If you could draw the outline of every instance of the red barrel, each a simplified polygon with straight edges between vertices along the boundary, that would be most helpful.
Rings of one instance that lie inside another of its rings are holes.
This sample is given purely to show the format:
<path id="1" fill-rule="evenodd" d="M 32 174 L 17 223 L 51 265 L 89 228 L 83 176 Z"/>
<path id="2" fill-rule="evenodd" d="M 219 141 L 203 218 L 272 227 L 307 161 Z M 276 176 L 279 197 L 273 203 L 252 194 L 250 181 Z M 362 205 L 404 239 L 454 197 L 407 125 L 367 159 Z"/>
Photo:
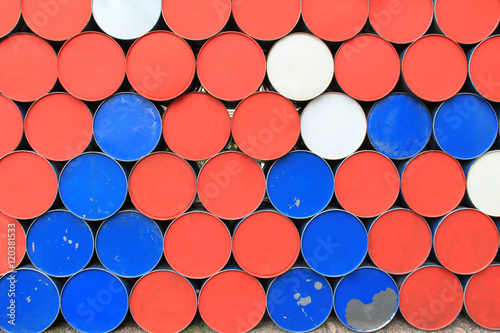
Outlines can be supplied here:
<path id="1" fill-rule="evenodd" d="M 454 41 L 442 35 L 435 34 L 431 35 L 426 35 L 418 39 L 409 46 L 405 52 L 402 59 L 402 73 L 404 80 L 410 91 L 422 99 L 433 102 L 443 101 L 450 98 L 460 91 L 465 82 L 467 75 L 467 60 L 463 49 Z"/>
<path id="2" fill-rule="evenodd" d="M 473 87 L 484 97 L 494 102 L 500 102 L 500 91 L 499 87 L 500 75 L 500 60 L 498 56 L 500 52 L 500 35 L 495 35 L 483 41 L 474 48 L 470 57 L 469 68 L 469 74 Z"/>
<path id="3" fill-rule="evenodd" d="M 449 271 L 439 266 L 432 265 L 430 266 L 425 266 L 414 271 L 404 280 L 400 287 L 399 304 L 400 310 L 404 318 L 413 326 L 419 329 L 426 330 L 439 330 L 451 324 L 457 317 L 462 309 L 463 295 L 462 287 L 457 277 Z"/>
<path id="4" fill-rule="evenodd" d="M 127 77 L 135 90 L 143 96 L 149 99 L 158 101 L 169 100 L 178 96 L 188 89 L 193 79 L 195 72 L 195 60 L 193 52 L 188 44 L 180 37 L 170 32 L 164 31 L 154 31 L 143 36 L 134 42 L 130 48 L 127 55 L 126 66 Z"/>
<path id="5" fill-rule="evenodd" d="M 13 30 L 17 24 L 20 18 L 21 14 L 21 4 L 19 0 L 5 0 L 0 3 L 0 37 L 3 37 Z"/>
<path id="6" fill-rule="evenodd" d="M 220 99 L 228 101 L 234 101 L 243 99 L 259 89 L 264 79 L 266 71 L 266 60 L 263 52 L 259 45 L 251 38 L 244 34 L 237 32 L 226 32 L 218 35 L 212 38 L 205 43 L 198 54 L 197 63 L 197 73 L 200 81 L 204 88 L 211 94 Z"/>
<path id="7" fill-rule="evenodd" d="M 68 40 L 59 51 L 57 63 L 57 68 L 60 82 L 67 92 L 77 98 L 88 101 L 97 101 L 102 100 L 112 95 L 121 85 L 125 76 L 125 56 L 122 49 L 117 42 L 107 35 L 93 31 L 89 31 L 77 35 Z"/>
<path id="8" fill-rule="evenodd" d="M 31 147 L 42 156 L 50 160 L 57 161 L 65 161 L 71 159 L 84 151 L 89 145 L 93 135 L 92 122 L 92 115 L 86 105 L 80 100 L 66 93 L 51 93 L 41 98 L 32 104 L 26 115 L 24 124 L 26 137 Z"/>
<path id="9" fill-rule="evenodd" d="M 163 117 L 162 126 L 163 136 L 169 148 L 178 155 L 188 160 L 205 160 L 212 157 L 220 152 L 227 145 L 231 132 L 231 121 L 227 110 L 222 102 L 208 94 L 197 92 L 192 92 L 183 95 L 175 99 L 168 107 Z"/>
<path id="10" fill-rule="evenodd" d="M 200 315 L 208 326 L 216 331 L 221 333 L 242 332 L 247 332 L 256 326 L 262 319 L 266 309 L 266 295 L 262 286 L 257 279 L 244 272 L 237 270 L 225 270 L 215 275 L 207 280 L 200 291 L 198 304 Z"/>
<path id="11" fill-rule="evenodd" d="M 367 20 L 369 8 L 368 4 L 369 0 L 356 0 L 352 1 L 334 0 L 329 1 L 317 0 L 302 0 L 302 16 L 307 27 L 311 32 L 320 38 L 328 41 L 337 42 L 346 40 L 356 35 L 363 27 Z"/>
<path id="12" fill-rule="evenodd" d="M 198 181 L 198 194 L 202 204 L 209 212 L 221 218 L 232 220 L 243 218 L 257 209 L 263 200 L 265 192 L 265 178 L 262 170 L 257 162 L 248 156 L 238 152 L 228 151 L 220 154 L 212 158 L 204 165 L 199 174 Z"/>
<path id="13" fill-rule="evenodd" d="M 45 159 L 36 153 L 28 151 L 17 151 L 6 155 L 0 159 L 0 211 L 11 217 L 18 219 L 29 219 L 37 217 L 47 211 L 52 205 L 58 193 L 58 181 L 56 173 L 51 164 Z"/>
<path id="14" fill-rule="evenodd" d="M 86 26 L 90 20 L 92 7 L 91 0 L 80 0 L 74 1 L 60 0 L 50 1 L 28 0 L 21 0 L 22 10 L 22 15 L 29 28 L 36 34 L 45 39 L 57 41 L 62 41 L 70 38 L 81 32 Z"/>
<path id="15" fill-rule="evenodd" d="M 366 101 L 371 101 L 382 98 L 391 92 L 397 84 L 400 74 L 400 62 L 398 53 L 392 45 L 384 39 L 376 35 L 368 34 L 360 34 L 342 44 L 335 56 L 335 67 L 337 82 L 342 90 L 355 99 Z"/>
<path id="16" fill-rule="evenodd" d="M 434 232 L 433 244 L 435 253 L 437 258 L 442 265 L 454 273 L 464 275 L 468 275 L 476 273 L 487 267 L 495 258 L 497 254 L 499 246 L 499 235 L 497 227 L 491 218 L 478 210 L 462 208 L 456 210 L 445 217 L 438 223 Z"/>
<path id="17" fill-rule="evenodd" d="M 372 151 L 361 151 L 350 156 L 343 161 L 338 168 L 335 178 L 335 194 L 340 204 L 343 208 L 351 213 L 360 217 L 374 217 L 380 215 L 391 207 L 398 197 L 400 186 L 400 181 L 398 172 L 391 160 L 380 153 Z"/>
<path id="18" fill-rule="evenodd" d="M 411 0 L 400 0 L 396 1 L 390 0 L 371 0 L 369 3 L 369 21 L 374 30 L 381 36 L 391 42 L 400 44 L 409 43 L 422 36 L 428 29 L 433 19 L 433 4 L 432 0 L 415 1 Z"/>
<path id="19" fill-rule="evenodd" d="M 56 53 L 49 43 L 37 36 L 27 33 L 17 33 L 9 36 L 0 42 L 0 77 L 0 91 L 13 100 L 23 102 L 30 102 L 35 100 L 48 93 L 56 83 L 58 75 L 56 66 L 57 60 Z"/>
<path id="20" fill-rule="evenodd" d="M 301 0 L 276 0 L 272 1 L 262 0 L 239 0 L 232 2 L 232 14 L 238 27 L 244 32 L 256 39 L 266 41 L 271 41 L 283 37 L 293 29 L 299 20 L 301 12 Z"/>
<path id="21" fill-rule="evenodd" d="M 0 93 L 0 110 L 3 110 L 0 114 L 0 157 L 11 152 L 18 147 L 23 137 L 23 116 L 20 110 L 13 101 Z"/>
<path id="22" fill-rule="evenodd" d="M 468 281 L 465 287 L 464 302 L 465 309 L 472 320 L 479 325 L 485 328 L 493 330 L 500 330 L 500 265 L 495 264 L 488 267 L 482 271 L 472 276 Z"/>
<path id="23" fill-rule="evenodd" d="M 137 162 L 130 174 L 129 181 L 129 193 L 132 202 L 139 212 L 155 220 L 168 220 L 179 216 L 187 210 L 192 204 L 196 195 L 196 176 L 191 166 L 182 158 L 172 153 L 162 152 L 158 152 L 147 156 Z"/>
<path id="24" fill-rule="evenodd" d="M 21 224 L 17 220 L 6 215 L 0 212 L 0 250 L 2 254 L 0 258 L 0 275 L 4 275 L 10 271 L 15 270 L 24 258 L 26 251 L 26 234 Z"/>
<path id="25" fill-rule="evenodd" d="M 299 115 L 295 107 L 288 99 L 277 93 L 273 92 L 258 92 L 242 100 L 236 108 L 232 120 L 232 134 L 236 144 L 243 152 L 252 157 L 259 160 L 271 160 L 280 158 L 287 153 L 295 146 L 300 134 L 300 120 Z"/>
<path id="26" fill-rule="evenodd" d="M 443 152 L 437 151 L 427 151 L 417 155 L 408 162 L 405 166 L 401 176 L 401 192 L 407 204 L 412 210 L 421 215 L 428 217 L 438 217 L 449 213 L 458 206 L 464 196 L 466 186 L 465 175 L 459 162 L 449 155 Z"/>
<path id="27" fill-rule="evenodd" d="M 164 237 L 164 251 L 165 257 L 172 268 L 179 273 L 187 277 L 195 279 L 200 279 L 207 278 L 215 274 L 223 268 L 228 261 L 231 254 L 231 236 L 227 227 L 221 220 L 209 213 L 202 211 L 191 211 L 174 220 L 168 227 Z"/>
<path id="28" fill-rule="evenodd" d="M 184 330 L 193 320 L 197 311 L 197 296 L 194 288 L 189 281 L 180 275 L 170 270 L 160 269 L 149 273 L 140 278 L 135 284 L 131 292 L 129 304 L 130 304 L 130 311 L 135 321 L 141 328 L 150 332 L 174 333 Z"/>
<path id="29" fill-rule="evenodd" d="M 239 266 L 248 273 L 259 278 L 272 278 L 282 274 L 289 270 L 295 262 L 300 252 L 300 237 L 296 227 L 287 217 L 275 211 L 269 210 L 262 210 L 254 213 L 242 220 L 237 226 L 234 232 L 232 244 L 234 257 Z"/>
<path id="30" fill-rule="evenodd" d="M 371 259 L 376 266 L 392 274 L 407 274 L 421 266 L 430 254 L 432 242 L 432 234 L 426 220 L 411 210 L 399 208 L 395 208 L 390 210 L 376 218 L 372 223 L 369 229 L 368 236 L 368 252 Z"/>

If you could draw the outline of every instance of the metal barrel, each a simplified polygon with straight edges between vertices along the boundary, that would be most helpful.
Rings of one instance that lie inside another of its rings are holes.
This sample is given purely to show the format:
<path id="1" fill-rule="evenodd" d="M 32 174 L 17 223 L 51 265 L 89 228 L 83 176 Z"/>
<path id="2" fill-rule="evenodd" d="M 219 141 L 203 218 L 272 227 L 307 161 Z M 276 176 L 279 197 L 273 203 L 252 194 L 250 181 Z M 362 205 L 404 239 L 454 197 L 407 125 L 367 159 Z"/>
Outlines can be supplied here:
<path id="1" fill-rule="evenodd" d="M 334 190 L 334 176 L 330 167 L 322 158 L 315 154 L 308 151 L 293 151 L 274 162 L 268 173 L 266 186 L 269 199 L 275 208 L 280 212 L 289 217 L 302 219 L 312 217 L 327 207 L 332 198 Z"/>
<path id="2" fill-rule="evenodd" d="M 457 317 L 462 310 L 463 296 L 463 292 L 461 284 L 458 278 L 451 272 L 440 266 L 431 264 L 427 264 L 415 270 L 403 279 L 400 286 L 399 305 L 400 311 L 407 322 L 418 329 L 425 330 L 438 330 L 444 328 L 452 323 Z"/>
<path id="3" fill-rule="evenodd" d="M 192 84 L 195 73 L 195 58 L 192 50 L 186 41 L 179 36 L 171 32 L 165 31 L 153 31 L 136 40 L 130 47 L 127 54 L 126 65 L 127 77 L 133 89 L 143 96 L 151 100 L 158 101 L 170 100 L 184 93 Z"/>
<path id="4" fill-rule="evenodd" d="M 15 28 L 19 21 L 21 16 L 21 3 L 16 0 L 7 0 L 1 2 L 0 9 L 0 37 L 3 37 L 7 35 Z"/>
<path id="5" fill-rule="evenodd" d="M 374 151 L 359 151 L 344 159 L 338 167 L 335 177 L 335 194 L 338 201 L 344 209 L 357 216 L 369 218 L 378 216 L 393 206 L 398 196 L 400 189 L 400 179 L 397 169 L 391 160 L 382 154 Z"/>
<path id="6" fill-rule="evenodd" d="M 197 311 L 197 294 L 195 289 L 189 281 L 181 275 L 172 270 L 166 269 L 157 269 L 142 276 L 133 286 L 130 296 L 130 311 L 133 318 L 138 325 L 143 329 L 150 332 L 179 332 L 187 328 L 194 318 Z"/>
<path id="7" fill-rule="evenodd" d="M 131 200 L 133 204 L 139 212 L 155 220 L 167 220 L 175 218 L 179 216 L 186 211 L 192 205 L 196 195 L 196 175 L 192 167 L 182 158 L 173 153 L 165 152 L 157 152 L 146 156 L 137 162 L 130 173 L 129 180 L 129 192 Z"/>
<path id="8" fill-rule="evenodd" d="M 162 256 L 163 250 L 163 240 L 162 233 L 158 225 L 151 219 L 133 210 L 121 211 L 104 221 L 100 226 L 95 239 L 95 245 L 97 256 L 104 267 L 111 272 L 123 278 L 137 278 L 151 271 L 159 262 Z"/>
<path id="9" fill-rule="evenodd" d="M 272 320 L 281 328 L 291 332 L 307 332 L 321 326 L 329 316 L 332 310 L 333 298 L 333 294 L 332 289 L 327 279 L 321 275 L 308 268 L 299 266 L 292 268 L 285 273 L 277 277 L 271 281 L 267 290 L 267 310 Z"/>
<path id="10" fill-rule="evenodd" d="M 117 160 L 128 162 L 136 161 L 152 152 L 158 144 L 162 133 L 161 124 L 161 118 L 158 110 L 152 102 L 145 98 L 135 93 L 124 92 L 116 94 L 104 101 L 98 108 L 94 116 L 93 123 L 93 131 L 96 142 L 103 152 Z"/>
<path id="11" fill-rule="evenodd" d="M 338 0 L 323 2 L 311 0 L 306 0 L 302 2 L 302 16 L 307 27 L 313 34 L 324 40 L 332 42 L 339 42 L 347 40 L 356 35 L 364 27 L 368 17 L 369 7 L 369 0 L 360 0 L 352 1 L 348 3 Z"/>
<path id="12" fill-rule="evenodd" d="M 207 41 L 200 50 L 197 57 L 196 71 L 200 81 L 206 91 L 218 98 L 225 101 L 238 101 L 250 95 L 259 89 L 263 82 L 266 72 L 266 58 L 261 48 L 256 41 L 247 35 L 239 32 L 232 31 L 218 34 Z"/>
<path id="13" fill-rule="evenodd" d="M 75 97 L 87 101 L 98 101 L 103 100 L 110 96 L 118 90 L 125 78 L 125 55 L 119 44 L 112 38 L 106 34 L 94 31 L 88 31 L 76 35 L 65 42 L 59 51 L 57 59 L 57 71 L 59 80 L 66 91 Z"/>
<path id="14" fill-rule="evenodd" d="M 238 269 L 225 269 L 206 280 L 199 293 L 198 304 L 199 313 L 206 324 L 212 329 L 220 333 L 231 332 L 247 332 L 254 328 L 263 318 L 266 308 L 266 294 L 260 282 L 254 277 Z"/>
<path id="15" fill-rule="evenodd" d="M 354 98 L 363 101 L 373 101 L 382 98 L 387 95 L 395 88 L 400 76 L 400 61 L 398 53 L 392 44 L 378 35 L 372 34 L 359 34 L 341 45 L 335 56 L 335 74 L 338 84 L 343 91 Z"/>
<path id="16" fill-rule="evenodd" d="M 0 157 L 5 155 L 15 150 L 20 144 L 23 138 L 23 114 L 18 106 L 11 99 L 0 93 L 0 108 L 2 111 L 0 115 Z"/>
<path id="17" fill-rule="evenodd" d="M 498 166 L 500 162 L 500 150 L 491 150 L 470 163 L 466 168 L 467 176 L 467 197 L 475 208 L 484 213 L 494 217 L 500 217 L 500 208 L 498 204 L 500 197 L 500 174 Z"/>
<path id="18" fill-rule="evenodd" d="M 92 230 L 86 222 L 70 213 L 69 211 L 59 209 L 50 211 L 37 218 L 30 226 L 27 232 L 26 242 L 27 246 L 27 253 L 30 260 L 37 269 L 46 274 L 53 277 L 67 277 L 76 273 L 85 268 L 92 258 L 94 251 L 94 236 Z"/>
<path id="19" fill-rule="evenodd" d="M 30 219 L 38 217 L 49 209 L 53 204 L 57 196 L 58 188 L 57 172 L 51 164 L 45 158 L 31 151 L 16 151 L 3 156 L 0 160 L 0 182 L 2 185 L 0 188 L 0 211 L 11 217 L 18 219 Z"/>
<path id="20" fill-rule="evenodd" d="M 467 60 L 464 51 L 457 43 L 445 36 L 438 34 L 430 34 L 422 37 L 412 42 L 402 54 L 401 59 L 402 76 L 406 89 L 421 99 L 432 102 L 440 102 L 448 99 L 452 97 L 460 91 L 464 84 L 467 76 Z"/>
<path id="21" fill-rule="evenodd" d="M 206 162 L 200 171 L 198 179 L 198 195 L 203 206 L 211 213 L 220 218 L 230 220 L 240 219 L 254 212 L 260 205 L 264 197 L 266 188 L 266 183 L 263 171 L 258 163 L 250 157 L 242 153 L 235 151 L 225 151 L 215 156 Z"/>
<path id="22" fill-rule="evenodd" d="M 69 211 L 78 217 L 90 221 L 96 221 L 105 219 L 116 213 L 122 206 L 127 196 L 127 176 L 125 171 L 121 165 L 110 157 L 102 153 L 94 152 L 88 152 L 79 155 L 68 162 L 64 167 L 61 172 L 59 180 L 59 190 L 61 199 L 63 203 Z"/>
<path id="23" fill-rule="evenodd" d="M 436 109 L 433 119 L 433 134 L 434 139 L 441 149 L 456 158 L 466 160 L 476 158 L 488 151 L 496 140 L 499 128 L 498 123 L 498 118 L 494 108 L 484 99 L 474 94 L 468 93 L 461 93 L 444 102 Z"/>
<path id="24" fill-rule="evenodd" d="M 368 241 L 367 232 L 362 222 L 355 216 L 348 212 L 338 209 L 329 209 L 320 213 L 307 222 L 302 229 L 301 236 L 301 249 L 302 255 L 306 262 L 314 271 L 325 276 L 332 277 L 340 277 L 352 272 L 363 262 L 366 256 L 368 247 Z"/>
<path id="25" fill-rule="evenodd" d="M 75 157 L 79 154 L 88 149 L 93 136 L 92 121 L 92 115 L 89 109 L 84 102 L 66 93 L 58 92 L 47 94 L 34 102 L 29 109 L 25 117 L 24 125 L 26 138 L 32 149 L 44 157 L 50 160 L 59 162 L 66 161 Z"/>
<path id="26" fill-rule="evenodd" d="M 500 330 L 500 307 L 497 305 L 500 298 L 500 264 L 494 263 L 474 275 L 467 281 L 464 290 L 464 308 L 470 318 L 477 324 L 487 329 L 496 330 Z"/>
<path id="27" fill-rule="evenodd" d="M 270 2 L 265 0 L 252 1 L 246 0 L 232 1 L 232 14 L 237 25 L 242 31 L 257 40 L 264 41 L 273 41 L 282 38 L 293 30 L 299 20 L 301 13 L 301 0 L 283 0 Z"/>
<path id="28" fill-rule="evenodd" d="M 116 2 L 112 2 L 104 0 L 92 0 L 92 14 L 98 26 L 108 35 L 114 38 L 122 40 L 132 40 L 140 37 L 154 28 L 161 16 L 162 4 L 162 0 L 144 0 L 139 3 L 132 0 L 124 0 Z"/>
<path id="29" fill-rule="evenodd" d="M 355 331 L 362 332 L 372 332 L 380 329 L 389 324 L 396 314 L 400 300 L 397 285 L 390 275 L 383 271 L 377 268 L 369 266 L 362 266 L 351 273 L 345 276 L 337 283 L 334 293 L 334 309 L 336 314 L 342 323 L 349 328 Z"/>
<path id="30" fill-rule="evenodd" d="M 53 41 L 61 41 L 66 40 L 81 32 L 87 25 L 91 17 L 92 5 L 91 1 L 47 1 L 25 0 L 21 2 L 22 12 L 22 16 L 27 26 L 36 34 L 45 39 Z"/>
<path id="31" fill-rule="evenodd" d="M 500 4 L 494 0 L 489 0 L 480 2 L 459 2 L 447 0 L 434 0 L 434 15 L 436 23 L 441 31 L 450 38 L 461 44 L 474 44 L 479 42 L 487 37 L 494 32 L 499 23 L 500 11 Z"/>
<path id="32" fill-rule="evenodd" d="M 64 285 L 61 292 L 61 311 L 68 324 L 75 329 L 82 332 L 110 332 L 117 328 L 125 318 L 128 311 L 128 299 L 129 289 L 128 284 L 110 272 L 100 267 L 91 267 L 77 273 L 69 278 Z"/>
<path id="33" fill-rule="evenodd" d="M 175 219 L 168 227 L 165 233 L 163 250 L 166 259 L 172 269 L 186 277 L 194 279 L 203 279 L 212 276 L 225 267 L 231 255 L 231 236 L 226 224 L 217 217 L 207 212 L 200 210 L 192 210 Z"/>
<path id="34" fill-rule="evenodd" d="M 432 126 L 432 121 L 427 107 L 417 98 L 409 94 L 403 93 L 393 93 L 376 102 L 371 109 L 367 117 L 367 131 L 369 139 L 374 148 L 386 156 L 392 159 L 404 159 L 411 158 L 424 149 L 428 142 L 431 136 Z"/>
<path id="35" fill-rule="evenodd" d="M 497 56 L 500 51 L 500 35 L 497 34 L 483 40 L 469 53 L 469 79 L 473 90 L 477 91 L 483 97 L 493 102 L 500 102 L 500 88 L 498 82 L 500 79 L 499 61 Z"/>
<path id="36" fill-rule="evenodd" d="M 310 34 L 302 32 L 296 32 L 288 35 L 277 41 L 270 50 L 267 59 L 267 76 L 272 87 L 280 94 L 294 101 L 305 101 L 313 99 L 323 93 L 330 85 L 333 78 L 334 70 L 334 65 L 333 56 L 327 45 L 320 39 Z"/>
<path id="37" fill-rule="evenodd" d="M 297 228 L 291 220 L 277 211 L 269 209 L 257 211 L 243 219 L 237 224 L 233 232 L 232 249 L 234 257 L 239 266 L 246 272 L 259 278 L 273 278 L 283 274 L 289 270 L 295 263 L 300 252 L 300 237 Z"/>
<path id="38" fill-rule="evenodd" d="M 13 100 L 20 102 L 31 102 L 50 92 L 56 83 L 58 76 L 56 64 L 57 60 L 56 52 L 48 42 L 41 38 L 31 33 L 15 33 L 8 36 L 0 42 L 0 58 L 4 60 L 0 64 L 0 75 L 2 79 L 0 82 L 0 91 Z M 36 71 L 32 70 L 36 67 Z"/>
<path id="39" fill-rule="evenodd" d="M 396 2 L 389 0 L 369 0 L 369 20 L 370 24 L 377 33 L 384 38 L 393 43 L 400 44 L 410 43 L 423 35 L 427 31 L 431 24 L 433 19 L 433 0 L 427 0 L 414 2 L 411 0 L 400 0 Z"/>
<path id="40" fill-rule="evenodd" d="M 25 257 L 26 251 L 26 234 L 22 225 L 15 219 L 0 212 L 0 253 L 2 253 L 2 257 L 0 259 L 0 276 L 4 275 L 18 267 Z"/>
<path id="41" fill-rule="evenodd" d="M 59 286 L 58 282 L 52 279 L 43 273 L 29 266 L 24 266 L 5 275 L 0 279 L 0 305 L 4 312 L 0 320 L 0 328 L 7 332 L 41 332 L 49 328 L 54 322 L 58 316 L 60 307 L 60 301 Z"/>
<path id="42" fill-rule="evenodd" d="M 301 128 L 299 115 L 294 105 L 286 98 L 275 92 L 267 91 L 263 91 L 252 94 L 240 102 L 236 108 L 232 118 L 231 129 L 235 144 L 246 154 L 258 160 L 273 160 L 281 157 L 293 149 L 299 137 Z"/>
<path id="43" fill-rule="evenodd" d="M 433 249 L 437 259 L 445 268 L 456 274 L 464 275 L 468 275 L 476 273 L 484 269 L 491 264 L 497 255 L 500 243 L 498 230 L 492 219 L 487 215 L 477 210 L 473 209 L 460 207 L 439 220 L 434 222 L 431 226 L 433 233 Z"/>
<path id="44" fill-rule="evenodd" d="M 363 109 L 357 101 L 347 95 L 337 92 L 325 93 L 315 98 L 306 105 L 301 114 L 300 125 L 301 137 L 304 143 L 310 151 L 328 160 L 339 160 L 344 158 L 355 152 L 362 144 L 366 136 L 367 122 Z"/>
<path id="45" fill-rule="evenodd" d="M 464 197 L 466 186 L 465 176 L 462 168 L 459 162 L 447 153 L 439 151 L 430 150 L 418 154 L 407 162 L 400 166 L 401 182 L 401 192 L 406 205 L 415 212 L 425 217 L 438 217 L 446 215 L 456 208 Z"/>
<path id="46" fill-rule="evenodd" d="M 427 259 L 431 251 L 432 243 L 432 233 L 425 219 L 416 213 L 408 209 L 400 208 L 391 208 L 391 209 L 377 217 L 369 224 L 368 231 L 368 254 L 373 263 L 379 268 L 391 274 L 399 275 L 403 274 L 407 274 L 421 266 Z"/>
<path id="47" fill-rule="evenodd" d="M 227 110 L 222 102 L 209 94 L 198 92 L 190 92 L 176 98 L 167 108 L 163 116 L 162 123 L 162 127 L 163 137 L 168 147 L 174 152 L 180 156 L 188 160 L 199 161 L 208 159 L 221 152 L 228 142 L 231 134 L 231 121 Z"/>
<path id="48" fill-rule="evenodd" d="M 168 27 L 174 32 L 185 39 L 193 41 L 202 41 L 212 37 L 222 31 L 229 21 L 231 14 L 231 0 L 218 0 L 214 2 L 208 2 L 204 0 L 196 0 L 189 2 L 182 0 L 169 0 L 163 1 L 162 8 L 162 15 Z"/>

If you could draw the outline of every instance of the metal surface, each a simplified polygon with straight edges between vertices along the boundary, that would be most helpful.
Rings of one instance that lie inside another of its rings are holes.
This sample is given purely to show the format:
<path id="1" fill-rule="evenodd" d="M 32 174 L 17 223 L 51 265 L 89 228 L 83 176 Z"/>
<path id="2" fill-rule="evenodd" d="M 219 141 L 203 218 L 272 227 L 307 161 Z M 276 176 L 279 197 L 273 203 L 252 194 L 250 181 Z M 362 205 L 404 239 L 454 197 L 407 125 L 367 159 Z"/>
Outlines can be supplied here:
<path id="1" fill-rule="evenodd" d="M 494 217 L 500 217 L 500 206 L 498 203 L 500 199 L 500 169 L 498 166 L 500 162 L 500 150 L 492 150 L 473 161 L 467 174 L 467 193 L 473 205 L 479 210 L 484 213 Z"/>

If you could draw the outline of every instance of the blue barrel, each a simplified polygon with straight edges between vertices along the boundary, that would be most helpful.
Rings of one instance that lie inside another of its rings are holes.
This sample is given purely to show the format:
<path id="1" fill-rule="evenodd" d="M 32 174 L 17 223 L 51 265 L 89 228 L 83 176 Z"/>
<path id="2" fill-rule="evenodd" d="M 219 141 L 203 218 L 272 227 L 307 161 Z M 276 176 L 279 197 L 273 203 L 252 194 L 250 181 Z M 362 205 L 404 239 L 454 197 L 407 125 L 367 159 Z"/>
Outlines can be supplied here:
<path id="1" fill-rule="evenodd" d="M 315 271 L 325 276 L 334 277 L 342 276 L 353 271 L 362 263 L 366 256 L 368 248 L 368 238 L 366 229 L 362 222 L 355 216 L 345 211 L 338 209 L 332 209 L 321 213 L 312 218 L 303 228 L 301 242 L 301 248 L 303 256 L 307 264 Z"/>
<path id="2" fill-rule="evenodd" d="M 327 162 L 317 155 L 307 151 L 293 151 L 277 160 L 271 167 L 268 173 L 266 186 L 268 195 L 271 202 L 276 209 L 285 215 L 292 218 L 309 218 L 315 215 L 325 208 L 329 203 L 333 195 L 334 189 L 334 177 L 331 169 Z"/>
<path id="3" fill-rule="evenodd" d="M 370 111 L 367 118 L 368 124 L 368 136 L 374 148 L 386 156 L 393 159 L 404 159 L 412 157 L 421 151 L 426 145 L 430 139 L 432 123 L 429 112 L 424 104 L 417 98 L 411 95 L 404 93 L 393 93 L 376 102 Z"/>
<path id="4" fill-rule="evenodd" d="M 274 279 L 270 284 L 267 291 L 267 310 L 272 320 L 280 327 L 288 331 L 295 332 L 308 332 L 318 327 L 324 323 L 332 311 L 333 297 L 332 289 L 326 278 L 310 269 L 302 267 L 294 267 L 282 275 Z"/>
<path id="5" fill-rule="evenodd" d="M 93 127 L 95 140 L 103 152 L 120 161 L 135 161 L 148 154 L 156 147 L 160 139 L 162 133 L 161 122 L 161 118 L 158 110 L 152 102 L 145 98 L 135 93 L 126 92 L 117 94 L 111 97 L 102 103 L 97 110 L 94 119 Z"/>
<path id="6" fill-rule="evenodd" d="M 125 318 L 128 311 L 128 288 L 123 281 L 111 273 L 99 267 L 93 267 L 82 271 L 74 275 L 67 280 L 61 292 L 61 307 L 62 313 L 67 323 L 77 330 L 83 332 L 98 332 L 102 333 L 109 332 L 117 328 Z"/>
<path id="7" fill-rule="evenodd" d="M 387 325 L 394 317 L 398 308 L 399 300 L 398 289 L 396 284 L 392 277 L 380 269 L 368 266 L 364 266 L 347 275 L 340 280 L 335 288 L 334 301 L 334 308 L 337 315 L 341 322 L 349 328 L 359 332 L 370 332 L 378 330 Z"/>
<path id="8" fill-rule="evenodd" d="M 104 154 L 95 152 L 88 152 L 80 155 L 69 161 L 65 166 L 61 172 L 59 182 L 59 190 L 61 199 L 63 203 L 70 212 L 83 219 L 92 221 L 101 220 L 109 217 L 118 211 L 123 204 L 127 195 L 127 176 L 120 164 L 110 157 Z"/>
<path id="9" fill-rule="evenodd" d="M 65 210 L 55 210 L 44 214 L 35 220 L 31 225 L 27 233 L 27 252 L 30 259 L 34 266 L 44 273 L 54 277 L 66 277 L 74 274 L 83 269 L 88 264 L 92 257 L 94 249 L 94 239 L 92 231 L 86 222 Z"/>
<path id="10" fill-rule="evenodd" d="M 498 119 L 495 111 L 491 105 L 483 98 L 471 93 L 463 93 L 454 96 L 440 105 L 434 114 L 433 124 L 434 134 L 434 139 L 441 149 L 454 157 L 458 159 L 473 159 L 488 151 L 495 141 L 498 133 Z"/>
<path id="11" fill-rule="evenodd" d="M 135 211 L 127 210 L 118 213 L 105 221 L 100 227 L 97 233 L 96 240 L 96 252 L 101 262 L 105 268 L 119 276 L 129 278 L 133 278 L 138 277 L 150 271 L 157 265 L 161 258 L 163 251 L 163 237 L 160 229 L 154 221 L 147 217 Z"/>
<path id="12" fill-rule="evenodd" d="M 24 267 L 4 275 L 0 280 L 0 306 L 2 310 L 2 314 L 0 317 L 0 328 L 7 332 L 41 332 L 49 328 L 56 319 L 59 313 L 60 305 L 59 289 L 57 284 L 50 278 L 46 275 L 31 267 Z"/>

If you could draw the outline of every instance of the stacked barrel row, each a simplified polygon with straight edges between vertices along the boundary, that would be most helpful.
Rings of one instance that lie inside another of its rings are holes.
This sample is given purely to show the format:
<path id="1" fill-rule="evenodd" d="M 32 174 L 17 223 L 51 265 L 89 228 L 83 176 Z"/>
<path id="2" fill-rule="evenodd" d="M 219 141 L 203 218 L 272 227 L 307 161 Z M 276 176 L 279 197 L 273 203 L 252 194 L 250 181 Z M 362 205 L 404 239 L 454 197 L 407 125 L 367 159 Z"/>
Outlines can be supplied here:
<path id="1" fill-rule="evenodd" d="M 424 330 L 438 330 L 452 323 L 463 308 L 479 326 L 500 329 L 500 266 L 496 262 L 499 243 L 500 192 L 499 141 L 500 65 L 499 2 L 386 0 L 326 1 L 171 0 L 125 1 L 10 0 L 0 3 L 0 152 L 1 290 L 0 307 L 5 310 L 0 327 L 9 332 L 40 332 L 51 326 L 60 313 L 73 328 L 83 332 L 108 332 L 118 328 L 129 312 L 140 327 L 150 332 L 178 332 L 188 327 L 197 313 L 216 332 L 249 332 L 268 314 L 279 327 L 292 332 L 308 332 L 322 325 L 332 312 L 350 329 L 364 332 L 378 330 L 390 322 L 398 310 L 411 325 Z"/>

